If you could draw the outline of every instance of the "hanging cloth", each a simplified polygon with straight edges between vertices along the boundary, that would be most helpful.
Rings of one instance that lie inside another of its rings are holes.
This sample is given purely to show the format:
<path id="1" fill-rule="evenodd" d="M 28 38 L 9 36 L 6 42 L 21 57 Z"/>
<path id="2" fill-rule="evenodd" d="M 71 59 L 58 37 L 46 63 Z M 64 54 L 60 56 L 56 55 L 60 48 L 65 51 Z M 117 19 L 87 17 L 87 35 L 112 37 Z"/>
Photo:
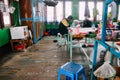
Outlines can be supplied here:
<path id="1" fill-rule="evenodd" d="M 97 18 L 97 15 L 99 15 L 99 13 L 97 9 L 97 0 L 94 0 L 94 4 L 93 13 L 93 19 L 95 20 L 92 20 L 96 22 Z"/>
<path id="2" fill-rule="evenodd" d="M 88 5 L 88 1 L 86 0 L 85 5 L 85 9 L 84 16 L 90 18 L 90 13 Z"/>
<path id="3" fill-rule="evenodd" d="M 116 17 L 117 15 L 116 14 L 117 6 L 115 2 L 113 0 L 109 5 L 111 8 L 111 19 L 117 18 Z"/>
<path id="4" fill-rule="evenodd" d="M 99 13 L 98 9 L 94 8 L 93 9 L 93 17 L 96 17 Z"/>

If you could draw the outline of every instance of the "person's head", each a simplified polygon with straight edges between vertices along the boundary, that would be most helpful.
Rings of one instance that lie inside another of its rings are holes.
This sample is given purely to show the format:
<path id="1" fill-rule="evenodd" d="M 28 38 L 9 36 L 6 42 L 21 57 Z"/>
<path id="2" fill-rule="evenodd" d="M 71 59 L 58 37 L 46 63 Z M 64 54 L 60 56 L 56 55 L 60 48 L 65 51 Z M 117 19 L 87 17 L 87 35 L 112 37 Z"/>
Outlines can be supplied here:
<path id="1" fill-rule="evenodd" d="M 67 17 L 68 22 L 69 21 L 72 21 L 73 19 L 73 15 L 72 17 L 71 15 Z"/>

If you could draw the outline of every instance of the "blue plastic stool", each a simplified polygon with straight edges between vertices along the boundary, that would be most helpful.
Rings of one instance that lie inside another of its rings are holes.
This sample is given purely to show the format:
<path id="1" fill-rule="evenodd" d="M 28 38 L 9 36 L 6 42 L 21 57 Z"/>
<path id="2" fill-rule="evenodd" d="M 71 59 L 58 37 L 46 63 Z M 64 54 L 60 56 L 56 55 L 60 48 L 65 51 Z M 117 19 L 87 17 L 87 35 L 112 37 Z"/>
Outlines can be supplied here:
<path id="1" fill-rule="evenodd" d="M 82 80 L 86 80 L 86 78 L 84 68 L 82 65 L 74 63 L 75 62 L 67 62 L 67 63 L 61 66 L 58 71 L 58 80 L 60 80 L 61 75 L 65 75 L 66 76 L 66 80 L 79 80 L 79 77 L 82 73 Z"/>

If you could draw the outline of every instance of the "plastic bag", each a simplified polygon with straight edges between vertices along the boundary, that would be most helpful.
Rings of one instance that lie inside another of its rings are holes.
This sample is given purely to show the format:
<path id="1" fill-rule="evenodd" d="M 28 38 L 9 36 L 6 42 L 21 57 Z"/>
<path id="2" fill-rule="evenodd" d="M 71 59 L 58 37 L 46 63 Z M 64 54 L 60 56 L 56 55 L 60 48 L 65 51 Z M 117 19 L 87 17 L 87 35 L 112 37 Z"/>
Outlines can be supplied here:
<path id="1" fill-rule="evenodd" d="M 98 46 L 97 57 L 96 55 L 97 59 L 96 61 L 99 62 L 100 60 L 100 54 L 102 50 L 106 51 L 106 49 L 101 45 Z M 109 61 L 110 59 L 111 54 L 108 50 L 105 56 L 105 61 Z M 90 59 L 93 60 L 94 54 L 94 50 L 92 50 L 90 54 Z"/>
<path id="2" fill-rule="evenodd" d="M 109 63 L 109 61 L 105 61 L 107 62 L 103 62 L 105 63 L 101 66 L 95 71 L 94 70 L 94 74 L 96 77 L 103 78 L 110 78 L 115 76 L 116 75 L 116 71 Z"/>

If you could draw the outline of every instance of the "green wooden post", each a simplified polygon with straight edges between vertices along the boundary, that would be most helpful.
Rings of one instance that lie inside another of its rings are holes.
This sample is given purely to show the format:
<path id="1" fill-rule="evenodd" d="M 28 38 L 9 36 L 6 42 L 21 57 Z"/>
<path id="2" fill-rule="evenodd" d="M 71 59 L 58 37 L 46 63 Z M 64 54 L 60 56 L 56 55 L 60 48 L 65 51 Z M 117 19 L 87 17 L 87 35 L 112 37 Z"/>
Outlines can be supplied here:
<path id="1" fill-rule="evenodd" d="M 13 1 L 12 4 L 15 8 L 15 10 L 13 14 L 14 18 L 14 26 L 19 26 L 20 24 L 20 15 L 19 6 L 19 2 L 17 2 Z"/>
<path id="2" fill-rule="evenodd" d="M 78 15 L 79 11 L 78 13 L 79 9 L 78 10 L 79 6 L 79 0 L 73 0 L 73 5 L 72 10 L 72 14 L 74 17 L 74 19 L 78 19 Z"/>
<path id="3" fill-rule="evenodd" d="M 9 28 L 3 28 L 5 29 L 0 29 L 0 47 L 4 46 L 5 44 L 9 43 L 10 37 L 10 32 Z"/>

